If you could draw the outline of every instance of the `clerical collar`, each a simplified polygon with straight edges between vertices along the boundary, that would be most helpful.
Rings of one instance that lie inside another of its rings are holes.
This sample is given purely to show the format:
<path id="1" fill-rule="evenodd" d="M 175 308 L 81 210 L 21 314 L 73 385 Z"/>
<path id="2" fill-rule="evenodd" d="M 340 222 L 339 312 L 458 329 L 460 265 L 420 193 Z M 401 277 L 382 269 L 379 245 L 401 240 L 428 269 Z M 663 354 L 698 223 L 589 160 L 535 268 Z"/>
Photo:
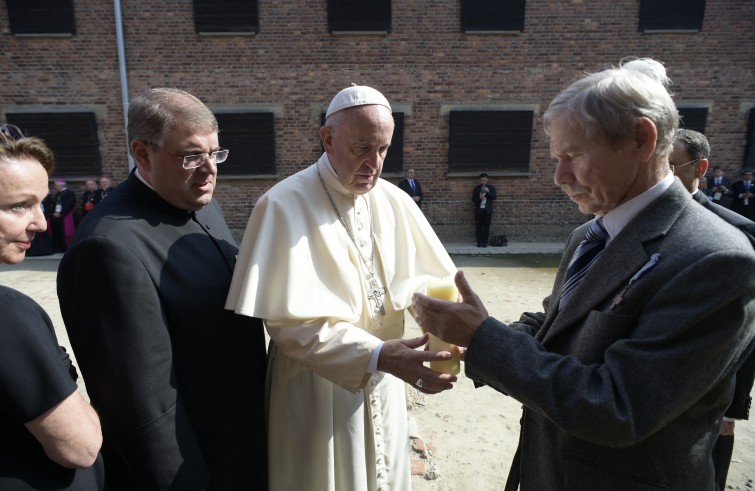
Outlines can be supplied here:
<path id="1" fill-rule="evenodd" d="M 135 170 L 135 174 L 138 179 L 148 187 L 152 190 L 156 192 L 156 191 L 152 185 L 146 181 L 140 173 L 138 166 Z"/>
<path id="2" fill-rule="evenodd" d="M 329 171 L 334 178 L 338 179 L 338 178 L 337 174 L 329 160 L 326 153 L 326 157 L 324 160 L 324 164 L 325 169 Z"/>
<path id="3" fill-rule="evenodd" d="M 327 153 L 323 153 L 323 156 L 319 159 L 317 164 L 318 168 L 322 172 L 322 176 L 331 188 L 341 195 L 346 195 L 355 200 L 357 196 L 345 187 L 340 181 L 337 174 L 328 157 Z"/>

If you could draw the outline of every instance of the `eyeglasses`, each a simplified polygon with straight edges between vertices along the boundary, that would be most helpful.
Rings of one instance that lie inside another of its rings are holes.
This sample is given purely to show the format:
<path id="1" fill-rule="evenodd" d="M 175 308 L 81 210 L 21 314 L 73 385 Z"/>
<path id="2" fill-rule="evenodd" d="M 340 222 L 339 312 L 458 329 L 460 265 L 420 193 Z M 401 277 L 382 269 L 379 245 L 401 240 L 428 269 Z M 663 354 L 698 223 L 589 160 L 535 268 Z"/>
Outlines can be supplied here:
<path id="1" fill-rule="evenodd" d="M 145 141 L 144 143 L 159 149 L 166 153 L 183 160 L 182 161 L 183 168 L 188 170 L 200 167 L 207 161 L 209 161 L 215 165 L 223 162 L 228 158 L 229 150 L 225 149 L 220 149 L 211 153 L 207 153 L 187 155 L 180 155 L 174 154 L 151 142 Z"/>
<path id="2" fill-rule="evenodd" d="M 8 145 L 14 143 L 25 136 L 22 132 L 17 126 L 10 124 L 4 124 L 0 126 L 0 144 L 4 145 Z"/>
<path id="3" fill-rule="evenodd" d="M 690 161 L 683 164 L 682 164 L 677 165 L 670 163 L 670 168 L 671 166 L 672 173 L 675 173 L 675 169 L 678 168 L 691 164 L 692 164 L 699 161 L 701 159 L 694 159 Z"/>

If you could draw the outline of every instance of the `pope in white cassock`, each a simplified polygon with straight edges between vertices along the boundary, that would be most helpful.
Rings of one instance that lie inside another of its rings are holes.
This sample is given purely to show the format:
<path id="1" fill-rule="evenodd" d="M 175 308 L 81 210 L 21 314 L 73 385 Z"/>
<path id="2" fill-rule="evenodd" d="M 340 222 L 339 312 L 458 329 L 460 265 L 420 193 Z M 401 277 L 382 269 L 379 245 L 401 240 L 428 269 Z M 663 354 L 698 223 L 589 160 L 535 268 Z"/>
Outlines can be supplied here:
<path id="1" fill-rule="evenodd" d="M 456 376 L 436 373 L 423 365 L 427 361 L 451 358 L 449 353 L 418 350 L 427 337 L 404 340 L 404 314 L 416 289 L 430 279 L 453 275 L 456 268 L 427 220 L 409 196 L 393 184 L 379 178 L 394 129 L 391 106 L 381 93 L 367 86 L 351 86 L 338 93 L 328 107 L 325 124 L 319 132 L 326 151 L 315 164 L 278 183 L 258 200 L 245 230 L 226 307 L 240 314 L 262 318 L 271 339 L 268 364 L 268 458 L 271 491 L 309 490 L 372 491 L 411 489 L 405 382 L 416 385 L 426 394 L 451 389 Z"/>

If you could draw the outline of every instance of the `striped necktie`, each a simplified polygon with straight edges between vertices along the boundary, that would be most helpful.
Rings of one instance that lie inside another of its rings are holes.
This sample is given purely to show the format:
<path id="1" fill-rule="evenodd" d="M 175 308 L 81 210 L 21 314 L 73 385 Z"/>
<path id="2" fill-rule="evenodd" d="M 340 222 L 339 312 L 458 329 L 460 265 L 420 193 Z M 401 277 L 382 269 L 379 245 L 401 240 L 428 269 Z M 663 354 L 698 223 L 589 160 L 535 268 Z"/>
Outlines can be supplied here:
<path id="1" fill-rule="evenodd" d="M 586 274 L 590 267 L 604 249 L 608 234 L 602 223 L 602 217 L 596 219 L 589 229 L 584 240 L 579 245 L 568 266 L 560 298 L 559 308 L 563 308 L 566 304 L 579 283 Z"/>

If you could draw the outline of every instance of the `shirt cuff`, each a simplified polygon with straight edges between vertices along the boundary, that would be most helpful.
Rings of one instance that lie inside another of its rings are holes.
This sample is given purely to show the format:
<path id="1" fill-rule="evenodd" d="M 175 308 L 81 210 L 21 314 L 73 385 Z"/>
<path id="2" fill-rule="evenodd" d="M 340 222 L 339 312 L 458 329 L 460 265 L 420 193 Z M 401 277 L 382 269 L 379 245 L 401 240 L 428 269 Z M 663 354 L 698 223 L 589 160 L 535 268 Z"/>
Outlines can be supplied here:
<path id="1" fill-rule="evenodd" d="M 371 357 L 368 367 L 368 372 L 372 373 L 376 373 L 379 371 L 377 367 L 379 356 L 381 349 L 385 341 L 381 341 L 374 350 Z"/>

